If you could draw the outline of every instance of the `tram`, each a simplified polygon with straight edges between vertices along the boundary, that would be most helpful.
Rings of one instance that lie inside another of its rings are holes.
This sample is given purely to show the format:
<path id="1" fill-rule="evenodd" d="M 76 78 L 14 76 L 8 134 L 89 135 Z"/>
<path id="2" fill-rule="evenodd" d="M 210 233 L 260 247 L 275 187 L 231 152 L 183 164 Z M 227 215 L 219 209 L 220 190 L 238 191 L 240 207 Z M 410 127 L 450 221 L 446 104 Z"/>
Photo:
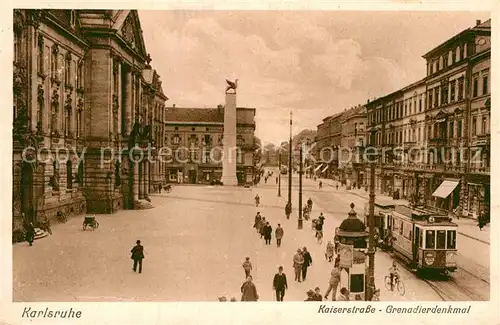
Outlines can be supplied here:
<path id="1" fill-rule="evenodd" d="M 388 250 L 390 247 L 388 240 L 389 240 L 390 231 L 392 226 L 392 213 L 397 205 L 402 205 L 407 201 L 399 200 L 388 200 L 380 197 L 376 197 L 374 207 L 374 211 L 375 221 L 374 223 L 376 235 L 377 240 L 376 241 L 377 246 L 384 250 Z M 368 225 L 369 207 L 369 203 L 365 203 L 364 208 L 364 221 L 365 225 Z"/>
<path id="2" fill-rule="evenodd" d="M 427 208 L 415 207 L 411 207 L 404 205 L 397 205 L 391 213 L 390 228 L 392 248 L 396 256 L 410 265 L 410 267 L 418 272 L 425 271 L 432 271 L 443 273 L 454 272 L 457 268 L 457 235 L 458 225 L 452 222 L 451 218 L 439 212 Z"/>

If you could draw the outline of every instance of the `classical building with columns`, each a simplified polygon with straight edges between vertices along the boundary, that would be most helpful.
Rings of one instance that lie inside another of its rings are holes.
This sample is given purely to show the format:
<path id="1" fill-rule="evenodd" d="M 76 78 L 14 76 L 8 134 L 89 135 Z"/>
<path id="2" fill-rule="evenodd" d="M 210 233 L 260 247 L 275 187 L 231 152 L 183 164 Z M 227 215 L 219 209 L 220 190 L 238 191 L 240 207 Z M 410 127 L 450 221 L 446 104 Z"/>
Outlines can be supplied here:
<path id="1" fill-rule="evenodd" d="M 165 96 L 157 73 L 150 65 L 151 60 L 145 48 L 138 13 L 134 10 L 45 10 L 15 9 L 14 13 L 13 142 L 13 228 L 19 227 L 23 213 L 27 221 L 41 221 L 52 219 L 59 212 L 68 215 L 86 213 L 110 213 L 123 208 L 139 208 L 148 203 L 142 202 L 161 180 L 164 169 L 152 162 L 139 158 L 149 152 L 154 159 L 156 147 L 163 143 Z"/>

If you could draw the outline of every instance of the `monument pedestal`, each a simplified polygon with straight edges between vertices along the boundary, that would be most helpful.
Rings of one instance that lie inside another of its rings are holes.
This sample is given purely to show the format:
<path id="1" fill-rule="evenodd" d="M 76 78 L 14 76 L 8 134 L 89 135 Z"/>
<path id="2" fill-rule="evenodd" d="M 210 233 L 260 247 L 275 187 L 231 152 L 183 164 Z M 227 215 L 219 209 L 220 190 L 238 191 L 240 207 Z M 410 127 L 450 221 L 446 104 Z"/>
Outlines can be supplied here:
<path id="1" fill-rule="evenodd" d="M 238 182 L 236 174 L 237 160 L 238 157 L 237 152 L 238 148 L 237 147 L 236 135 L 237 131 L 236 126 L 236 93 L 226 93 L 226 104 L 224 110 L 224 125 L 223 148 L 223 165 L 221 182 L 226 186 L 234 186 L 238 185 Z"/>

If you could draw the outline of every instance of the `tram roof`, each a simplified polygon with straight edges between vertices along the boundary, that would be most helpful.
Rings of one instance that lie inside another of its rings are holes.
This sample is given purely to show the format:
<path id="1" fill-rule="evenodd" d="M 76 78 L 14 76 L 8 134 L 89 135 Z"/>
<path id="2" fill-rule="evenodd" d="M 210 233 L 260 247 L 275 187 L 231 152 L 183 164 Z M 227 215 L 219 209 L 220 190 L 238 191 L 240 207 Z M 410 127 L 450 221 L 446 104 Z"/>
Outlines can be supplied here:
<path id="1" fill-rule="evenodd" d="M 444 213 L 437 210 L 432 209 L 423 207 L 416 207 L 404 205 L 397 205 L 395 208 L 395 212 L 396 212 L 410 218 L 414 221 L 419 224 L 426 225 L 436 224 L 437 225 L 443 226 L 447 225 L 452 226 L 456 226 L 456 224 L 452 222 L 448 215 Z M 431 223 L 430 221 L 431 216 L 435 220 Z"/>

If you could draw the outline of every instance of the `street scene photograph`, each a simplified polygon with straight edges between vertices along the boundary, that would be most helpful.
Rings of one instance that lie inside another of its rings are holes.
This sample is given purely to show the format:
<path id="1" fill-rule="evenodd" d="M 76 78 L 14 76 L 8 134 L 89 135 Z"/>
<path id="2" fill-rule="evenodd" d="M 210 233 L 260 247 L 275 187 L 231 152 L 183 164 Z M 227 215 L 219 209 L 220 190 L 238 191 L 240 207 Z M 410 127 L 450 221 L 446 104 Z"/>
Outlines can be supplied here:
<path id="1" fill-rule="evenodd" d="M 14 302 L 226 302 L 373 301 L 396 302 L 490 301 L 491 31 L 491 13 L 475 11 L 243 11 L 56 9 L 13 9 L 12 240 L 12 296 Z M 467 308 L 452 305 L 441 313 L 468 313 Z"/>

